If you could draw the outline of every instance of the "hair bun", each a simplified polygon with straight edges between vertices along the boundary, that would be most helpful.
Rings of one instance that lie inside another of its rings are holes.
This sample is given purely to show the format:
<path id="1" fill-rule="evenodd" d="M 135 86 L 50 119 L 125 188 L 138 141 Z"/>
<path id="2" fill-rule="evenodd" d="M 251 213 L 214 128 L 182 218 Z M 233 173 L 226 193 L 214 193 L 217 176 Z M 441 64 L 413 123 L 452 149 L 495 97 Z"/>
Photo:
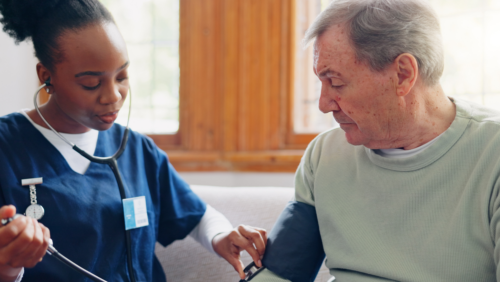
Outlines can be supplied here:
<path id="1" fill-rule="evenodd" d="M 0 23 L 4 25 L 3 30 L 16 40 L 16 43 L 20 42 L 33 35 L 34 31 L 37 27 L 37 24 L 42 17 L 47 16 L 48 12 L 56 6 L 61 0 L 0 0 L 0 12 L 4 17 L 0 19 Z"/>

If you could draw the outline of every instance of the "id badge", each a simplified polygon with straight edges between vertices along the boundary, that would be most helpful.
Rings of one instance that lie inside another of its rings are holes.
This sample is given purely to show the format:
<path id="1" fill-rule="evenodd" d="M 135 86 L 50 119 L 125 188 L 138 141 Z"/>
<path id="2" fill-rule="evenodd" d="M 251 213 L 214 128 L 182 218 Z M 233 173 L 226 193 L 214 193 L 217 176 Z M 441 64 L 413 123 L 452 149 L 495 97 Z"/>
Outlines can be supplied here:
<path id="1" fill-rule="evenodd" d="M 146 203 L 145 196 L 142 196 L 133 198 L 123 199 L 123 205 L 125 225 L 125 230 L 128 230 L 143 227 L 149 225 L 147 213 L 147 208 Z"/>

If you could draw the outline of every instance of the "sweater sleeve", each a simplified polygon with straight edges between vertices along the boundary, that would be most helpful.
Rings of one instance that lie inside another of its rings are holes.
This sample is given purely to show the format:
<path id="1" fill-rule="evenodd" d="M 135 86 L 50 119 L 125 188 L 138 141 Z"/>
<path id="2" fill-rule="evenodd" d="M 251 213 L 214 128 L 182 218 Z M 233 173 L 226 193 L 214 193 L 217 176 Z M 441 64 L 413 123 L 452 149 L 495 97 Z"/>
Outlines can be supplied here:
<path id="1" fill-rule="evenodd" d="M 500 184 L 498 180 L 493 190 L 492 195 L 490 199 L 490 209 L 489 211 L 491 220 L 490 221 L 490 231 L 492 239 L 494 243 L 494 251 L 493 256 L 496 267 L 496 281 L 500 281 L 500 188 Z"/>
<path id="2" fill-rule="evenodd" d="M 312 206 L 315 206 L 315 201 L 313 192 L 314 190 L 314 182 L 313 171 L 311 163 L 313 147 L 316 142 L 314 140 L 310 143 L 303 156 L 296 172 L 295 179 L 295 197 L 296 201 L 305 203 Z"/>

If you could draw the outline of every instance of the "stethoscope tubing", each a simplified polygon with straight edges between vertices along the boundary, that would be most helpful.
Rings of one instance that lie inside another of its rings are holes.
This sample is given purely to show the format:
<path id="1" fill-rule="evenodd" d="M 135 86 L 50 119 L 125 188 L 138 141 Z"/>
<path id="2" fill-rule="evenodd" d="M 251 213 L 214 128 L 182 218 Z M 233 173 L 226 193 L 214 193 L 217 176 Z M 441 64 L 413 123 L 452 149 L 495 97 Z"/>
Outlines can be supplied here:
<path id="1" fill-rule="evenodd" d="M 39 109 L 37 98 L 40 90 L 48 85 L 44 84 L 39 87 L 34 96 L 34 102 L 35 108 L 41 118 L 48 127 L 61 139 L 66 143 L 71 146 L 74 150 L 87 159 L 92 162 L 108 165 L 111 169 L 117 182 L 120 193 L 121 199 L 126 199 L 126 195 L 124 185 L 121 174 L 118 167 L 117 160 L 125 150 L 129 135 L 129 127 L 131 108 L 132 101 L 130 87 L 129 90 L 130 94 L 129 115 L 128 113 L 127 125 L 118 151 L 113 155 L 109 157 L 96 157 L 89 154 L 74 144 L 69 141 L 52 127 L 44 118 Z M 56 255 L 51 254 L 59 260 L 72 268 L 88 277 L 94 281 L 104 282 L 106 281 L 89 272 L 66 258 L 56 251 Z M 132 282 L 136 281 L 133 271 L 130 230 L 126 230 L 125 233 L 127 249 L 127 263 L 130 277 Z"/>
<path id="2" fill-rule="evenodd" d="M 99 282 L 106 282 L 108 281 L 104 280 L 88 271 L 79 266 L 61 254 L 53 247 L 52 243 L 50 243 L 46 252 L 48 254 L 59 260 L 59 261 L 87 277 L 94 281 Z M 15 219 L 21 215 L 17 214 L 12 217 L 13 218 L 3 219 L 1 221 L 1 225 L 4 226 L 8 225 L 11 222 Z"/>
<path id="3" fill-rule="evenodd" d="M 107 282 L 107 281 L 97 276 L 92 273 L 81 267 L 64 256 L 60 253 L 51 245 L 49 245 L 49 249 L 47 251 L 50 255 L 57 259 L 64 264 L 87 277 L 93 281 L 100 282 Z"/>

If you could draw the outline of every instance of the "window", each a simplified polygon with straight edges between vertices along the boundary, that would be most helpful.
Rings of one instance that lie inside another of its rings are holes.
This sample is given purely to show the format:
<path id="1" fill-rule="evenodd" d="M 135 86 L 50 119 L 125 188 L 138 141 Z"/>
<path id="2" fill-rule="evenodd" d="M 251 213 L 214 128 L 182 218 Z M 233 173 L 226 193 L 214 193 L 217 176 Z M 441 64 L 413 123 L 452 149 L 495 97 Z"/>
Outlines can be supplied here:
<path id="1" fill-rule="evenodd" d="M 130 61 L 129 76 L 132 93 L 132 111 L 130 123 L 131 128 L 142 133 L 151 134 L 166 134 L 178 132 L 179 126 L 179 0 L 102 0 L 103 4 L 110 10 L 126 42 Z M 117 122 L 123 124 L 127 124 L 128 104 L 125 104 Z"/>
<path id="2" fill-rule="evenodd" d="M 461 98 L 478 103 L 500 110 L 500 85 L 498 81 L 500 77 L 500 33 L 500 2 L 487 0 L 473 1 L 450 1 L 441 0 L 431 2 L 440 18 L 445 54 L 445 68 L 441 83 L 446 94 L 453 97 Z"/>
<path id="3" fill-rule="evenodd" d="M 294 113 L 293 128 L 296 133 L 319 133 L 337 125 L 331 114 L 324 114 L 318 110 L 318 105 L 321 85 L 319 80 L 313 72 L 313 49 L 312 44 L 306 49 L 303 48 L 302 40 L 307 30 L 318 14 L 326 7 L 329 2 L 328 0 L 295 0 L 297 5 L 295 19 L 296 19 L 295 28 L 295 49 L 295 58 Z"/>

